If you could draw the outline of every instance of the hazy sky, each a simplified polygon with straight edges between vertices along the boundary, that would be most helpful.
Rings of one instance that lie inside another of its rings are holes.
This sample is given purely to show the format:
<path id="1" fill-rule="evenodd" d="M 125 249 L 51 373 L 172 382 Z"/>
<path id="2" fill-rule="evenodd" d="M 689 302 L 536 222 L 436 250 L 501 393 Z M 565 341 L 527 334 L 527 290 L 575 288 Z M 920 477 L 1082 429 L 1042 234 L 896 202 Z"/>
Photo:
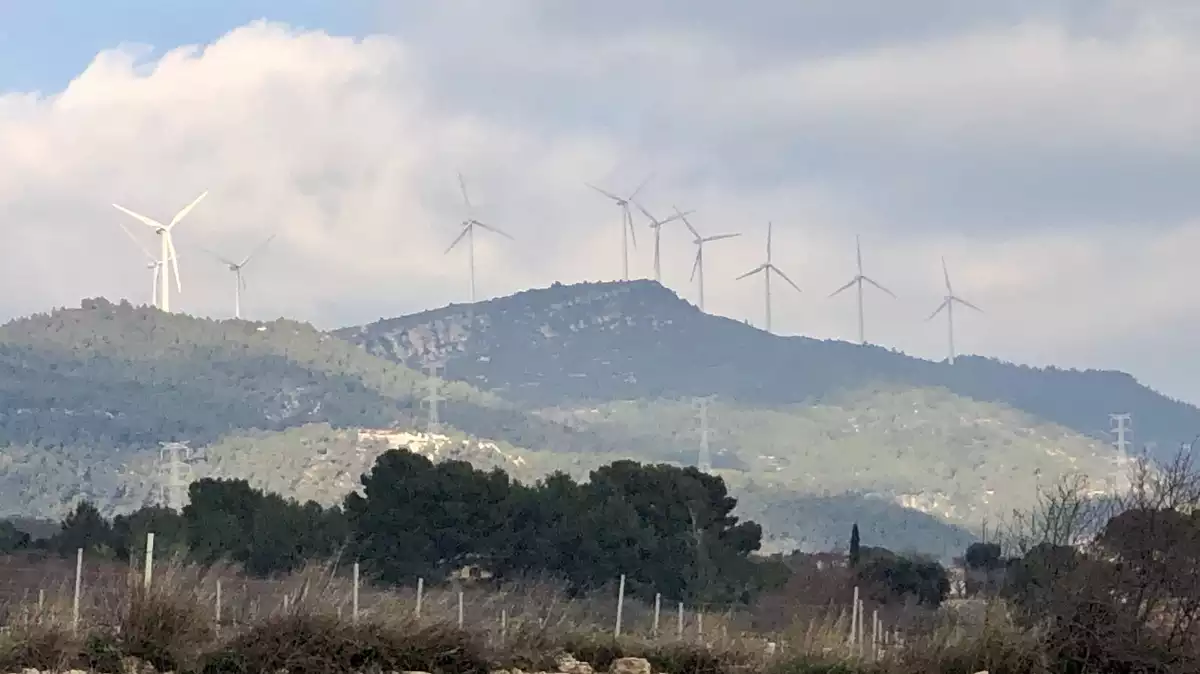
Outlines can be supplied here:
<path id="1" fill-rule="evenodd" d="M 276 243 L 248 268 L 247 314 L 260 319 L 286 315 L 332 328 L 466 300 L 466 254 L 442 255 L 463 215 L 453 172 L 464 171 L 481 219 L 510 231 L 518 241 L 480 236 L 477 253 L 480 293 L 489 297 L 557 281 L 612 280 L 621 274 L 618 210 L 584 186 L 585 180 L 626 191 L 653 172 L 644 203 L 661 214 L 674 204 L 697 211 L 692 222 L 704 233 L 743 232 L 706 249 L 707 310 L 762 321 L 761 280 L 732 281 L 762 259 L 767 220 L 775 222 L 775 260 L 804 290 L 802 295 L 778 285 L 773 323 L 779 332 L 829 338 L 854 337 L 854 299 L 826 296 L 853 275 L 854 235 L 862 235 L 867 272 L 900 297 L 869 293 L 868 332 L 873 341 L 931 358 L 944 355 L 945 324 L 925 321 L 942 296 L 939 256 L 946 257 L 957 292 L 987 312 L 959 314 L 959 348 L 1024 363 L 1124 369 L 1167 393 L 1200 402 L 1200 362 L 1193 356 L 1200 319 L 1200 284 L 1192 283 L 1200 242 L 1200 4 L 1190 0 L 907 0 L 634 1 L 533 0 L 117 2 L 71 2 L 0 0 L 0 285 L 0 315 L 16 316 L 97 296 L 149 300 L 146 260 L 117 224 L 124 221 L 153 246 L 153 232 L 112 209 L 113 201 L 164 220 L 206 188 L 211 194 L 177 230 L 184 288 L 176 308 L 217 317 L 232 311 L 232 276 L 201 248 L 239 257 L 275 231 Z M 664 230 L 664 281 L 689 300 L 692 246 L 682 227 Z M 651 233 L 640 218 L 633 272 L 651 274 Z"/>

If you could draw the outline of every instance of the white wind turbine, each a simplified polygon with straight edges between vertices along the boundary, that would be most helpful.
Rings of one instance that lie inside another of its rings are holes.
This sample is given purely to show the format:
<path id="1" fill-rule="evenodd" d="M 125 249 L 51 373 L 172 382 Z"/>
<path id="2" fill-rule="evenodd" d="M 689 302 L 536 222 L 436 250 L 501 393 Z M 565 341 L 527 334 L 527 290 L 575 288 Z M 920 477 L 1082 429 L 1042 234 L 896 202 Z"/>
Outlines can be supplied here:
<path id="1" fill-rule="evenodd" d="M 703 312 L 704 306 L 704 278 L 703 259 L 704 244 L 715 241 L 740 236 L 740 233 L 724 234 L 702 237 L 682 212 L 676 206 L 675 210 L 694 237 L 693 243 L 697 246 L 697 252 L 695 257 L 690 280 L 694 279 L 698 276 L 699 299 L 698 306 Z"/>
<path id="2" fill-rule="evenodd" d="M 942 262 L 946 291 L 943 301 L 935 311 L 928 317 L 927 322 L 935 317 L 944 309 L 947 313 L 948 327 L 948 363 L 953 365 L 955 361 L 953 307 L 956 302 L 977 311 L 982 312 L 980 308 L 964 299 L 957 297 L 953 292 L 945 261 L 943 256 Z"/>
<path id="3" fill-rule="evenodd" d="M 865 345 L 864 312 L 864 301 L 863 284 L 867 283 L 895 298 L 895 294 L 864 274 L 863 267 L 860 238 L 856 234 L 856 248 L 857 274 L 852 280 L 829 295 L 830 299 L 853 286 L 857 286 L 858 334 L 860 344 Z"/>
<path id="4" fill-rule="evenodd" d="M 475 262 L 474 233 L 476 226 L 513 240 L 511 235 L 493 226 L 481 222 L 473 217 L 473 207 L 470 201 L 462 174 L 458 173 L 458 181 L 466 209 L 466 218 L 461 222 L 462 230 L 446 250 L 444 254 L 449 254 L 465 237 L 467 241 L 470 275 L 470 300 L 472 304 L 476 301 Z"/>
<path id="5" fill-rule="evenodd" d="M 212 251 L 207 251 L 226 266 L 233 273 L 235 278 L 234 315 L 235 319 L 241 319 L 241 294 L 246 287 L 243 271 L 248 262 L 268 246 L 277 234 L 272 234 L 261 243 L 239 262 L 233 261 Z"/>
<path id="6" fill-rule="evenodd" d="M 158 297 L 159 281 L 163 268 L 163 263 L 155 257 L 143 243 L 122 223 L 118 223 L 125 232 L 135 243 L 138 247 L 146 256 L 150 260 L 147 264 L 146 268 L 152 270 L 152 281 L 151 306 L 158 307 Z"/>
<path id="7" fill-rule="evenodd" d="M 629 196 L 623 198 L 589 183 L 585 183 L 589 187 L 613 201 L 621 209 L 622 219 L 622 233 L 623 273 L 622 280 L 629 281 L 629 246 L 631 238 L 635 248 L 636 246 L 636 233 L 634 229 L 632 214 L 629 207 L 635 198 L 650 180 L 652 176 L 646 178 Z"/>
<path id="8" fill-rule="evenodd" d="M 770 333 L 772 312 L 771 299 L 771 273 L 777 274 L 798 292 L 802 292 L 800 288 L 781 270 L 772 262 L 772 223 L 769 222 L 766 252 L 766 261 L 753 269 L 739 276 L 734 280 L 741 280 L 763 272 L 765 283 L 765 330 Z"/>
<path id="9" fill-rule="evenodd" d="M 174 273 L 177 291 L 182 292 L 181 283 L 179 275 L 176 251 L 172 236 L 173 229 L 207 194 L 206 190 L 192 202 L 176 213 L 169 224 L 164 225 L 156 220 L 132 211 L 117 204 L 111 204 L 116 208 L 154 229 L 160 237 L 161 243 L 161 254 L 159 259 L 163 270 L 159 275 L 159 308 L 165 312 L 170 312 L 170 276 L 172 269 Z"/>
<path id="10" fill-rule="evenodd" d="M 685 216 L 694 213 L 694 211 L 678 212 L 674 215 L 662 220 L 658 220 L 643 206 L 639 203 L 633 202 L 638 208 L 650 221 L 649 225 L 654 231 L 654 243 L 653 264 L 655 281 L 661 282 L 661 272 L 660 249 L 661 230 L 663 226 L 673 221 L 680 220 Z"/>

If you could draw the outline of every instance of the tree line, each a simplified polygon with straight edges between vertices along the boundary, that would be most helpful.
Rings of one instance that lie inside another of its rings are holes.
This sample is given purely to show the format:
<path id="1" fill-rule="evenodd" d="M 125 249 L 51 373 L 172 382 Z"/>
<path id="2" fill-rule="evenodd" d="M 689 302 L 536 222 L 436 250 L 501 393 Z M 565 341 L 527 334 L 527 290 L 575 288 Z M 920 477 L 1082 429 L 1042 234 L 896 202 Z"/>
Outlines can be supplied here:
<path id="1" fill-rule="evenodd" d="M 761 526 L 733 515 L 737 500 L 729 496 L 723 479 L 693 469 L 620 460 L 593 471 L 582 484 L 559 472 L 529 486 L 516 481 L 500 470 L 483 471 L 461 461 L 435 462 L 403 448 L 383 453 L 361 481 L 362 488 L 335 507 L 300 502 L 254 488 L 244 480 L 202 479 L 189 485 L 189 502 L 180 512 L 154 505 L 107 520 L 93 504 L 82 501 L 62 522 L 55 536 L 34 542 L 10 526 L 0 525 L 0 552 L 32 547 L 72 556 L 77 548 L 119 560 L 136 560 L 143 553 L 147 531 L 155 534 L 155 550 L 180 552 L 202 565 L 229 559 L 254 576 L 288 573 L 309 562 L 337 557 L 358 559 L 367 573 L 383 583 L 437 582 L 471 566 L 497 582 L 532 576 L 551 576 L 565 580 L 573 591 L 585 592 L 610 583 L 624 573 L 630 594 L 695 602 L 746 602 L 779 579 L 780 564 L 751 556 L 761 547 Z"/>

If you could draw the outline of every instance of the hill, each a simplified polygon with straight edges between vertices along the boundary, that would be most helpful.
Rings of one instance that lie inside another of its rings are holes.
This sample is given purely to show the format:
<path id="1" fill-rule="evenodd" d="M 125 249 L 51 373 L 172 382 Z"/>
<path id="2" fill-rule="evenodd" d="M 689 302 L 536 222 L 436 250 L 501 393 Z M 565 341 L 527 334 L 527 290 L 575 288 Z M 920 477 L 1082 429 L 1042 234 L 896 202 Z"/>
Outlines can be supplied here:
<path id="1" fill-rule="evenodd" d="M 470 306 L 457 305 L 335 332 L 370 352 L 409 365 L 432 356 L 446 361 L 446 376 L 533 406 L 557 406 L 568 400 L 580 403 L 715 395 L 747 406 L 800 404 L 883 384 L 914 388 L 940 388 L 972 400 L 1005 405 L 1034 417 L 1099 439 L 1106 436 L 1110 412 L 1131 412 L 1138 442 L 1155 444 L 1162 459 L 1200 433 L 1200 409 L 1166 397 L 1138 383 L 1132 376 L 1121 372 L 1028 367 L 975 356 L 959 357 L 954 365 L 923 360 L 882 348 L 835 341 L 773 335 L 739 322 L 704 313 L 654 281 L 556 285 Z"/>
<path id="2" fill-rule="evenodd" d="M 181 441 L 198 450 L 243 436 L 263 439 L 282 432 L 278 442 L 298 441 L 293 455 L 310 451 L 287 431 L 322 423 L 333 429 L 413 429 L 425 424 L 421 403 L 429 382 L 423 374 L 366 352 L 305 324 L 282 320 L 269 323 L 208 320 L 98 299 L 84 301 L 79 309 L 63 309 L 10 322 L 0 329 L 0 515 L 53 516 L 74 499 L 87 496 L 112 509 L 137 507 L 153 494 L 159 478 L 155 464 L 160 443 Z M 601 433 L 574 429 L 519 410 L 496 396 L 457 382 L 442 382 L 441 419 L 452 433 L 528 448 L 594 452 L 613 447 L 640 449 L 614 428 Z M 653 456 L 654 447 L 643 447 L 639 453 Z"/>

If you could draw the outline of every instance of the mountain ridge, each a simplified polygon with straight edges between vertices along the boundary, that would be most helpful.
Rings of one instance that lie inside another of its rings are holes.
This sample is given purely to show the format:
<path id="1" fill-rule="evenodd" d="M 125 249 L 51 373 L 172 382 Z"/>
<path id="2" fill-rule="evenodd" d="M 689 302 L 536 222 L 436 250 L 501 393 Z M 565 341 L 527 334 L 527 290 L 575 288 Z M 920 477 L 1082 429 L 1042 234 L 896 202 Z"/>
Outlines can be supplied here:
<path id="1" fill-rule="evenodd" d="M 754 404 L 795 404 L 881 382 L 943 388 L 974 400 L 1001 403 L 1096 438 L 1105 438 L 1109 413 L 1131 412 L 1139 441 L 1157 444 L 1156 458 L 1166 458 L 1200 431 L 1200 409 L 1152 390 L 1127 373 L 1111 370 L 1034 367 L 978 356 L 959 356 L 954 364 L 925 360 L 883 347 L 798 336 L 777 336 L 729 318 L 709 315 L 654 281 L 557 284 L 471 305 L 457 304 L 332 332 L 380 356 L 405 364 L 434 359 L 445 362 L 445 375 L 526 404 L 553 404 L 565 398 L 579 402 L 716 395 Z"/>

